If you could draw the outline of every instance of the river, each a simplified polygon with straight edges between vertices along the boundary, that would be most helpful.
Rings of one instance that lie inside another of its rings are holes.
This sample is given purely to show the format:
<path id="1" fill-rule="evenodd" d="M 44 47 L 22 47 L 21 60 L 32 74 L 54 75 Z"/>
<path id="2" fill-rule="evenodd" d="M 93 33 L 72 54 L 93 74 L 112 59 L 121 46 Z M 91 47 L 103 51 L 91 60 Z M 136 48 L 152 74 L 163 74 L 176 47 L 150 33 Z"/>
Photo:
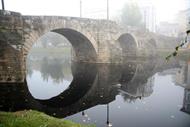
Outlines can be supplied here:
<path id="1" fill-rule="evenodd" d="M 32 109 L 40 111 L 55 117 L 68 119 L 77 122 L 85 124 L 94 124 L 98 127 L 110 126 L 117 127 L 190 127 L 190 65 L 189 61 L 171 60 L 168 62 L 161 58 L 148 59 L 144 60 L 134 59 L 128 59 L 124 64 L 95 64 L 79 63 L 71 61 L 69 58 L 61 57 L 56 58 L 47 56 L 39 58 L 35 57 L 30 57 L 27 62 L 27 75 L 24 83 L 6 84 L 1 84 L 0 91 L 0 110 L 7 111 L 15 111 L 27 109 Z"/>

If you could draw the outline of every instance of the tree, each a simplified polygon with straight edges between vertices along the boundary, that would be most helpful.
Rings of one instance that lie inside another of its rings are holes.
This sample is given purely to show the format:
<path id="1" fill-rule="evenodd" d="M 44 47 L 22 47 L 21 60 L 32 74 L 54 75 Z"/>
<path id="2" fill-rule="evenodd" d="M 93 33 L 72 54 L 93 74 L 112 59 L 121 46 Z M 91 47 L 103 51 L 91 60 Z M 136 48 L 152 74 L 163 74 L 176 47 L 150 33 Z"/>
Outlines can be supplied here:
<path id="1" fill-rule="evenodd" d="M 125 4 L 122 10 L 121 19 L 121 21 L 122 25 L 126 27 L 127 26 L 140 26 L 142 23 L 142 17 L 139 7 L 136 3 L 128 3 L 126 4 Z"/>

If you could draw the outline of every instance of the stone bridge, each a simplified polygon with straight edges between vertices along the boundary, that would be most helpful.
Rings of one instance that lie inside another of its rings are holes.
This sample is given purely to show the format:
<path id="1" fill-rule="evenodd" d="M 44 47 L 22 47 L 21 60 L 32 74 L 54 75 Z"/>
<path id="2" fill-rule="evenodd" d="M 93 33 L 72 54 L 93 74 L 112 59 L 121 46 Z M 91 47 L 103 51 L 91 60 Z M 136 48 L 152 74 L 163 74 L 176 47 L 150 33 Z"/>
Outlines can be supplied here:
<path id="1" fill-rule="evenodd" d="M 26 16 L 19 13 L 7 11 L 0 10 L 0 82 L 3 81 L 16 81 L 23 80 L 23 76 L 19 77 L 18 75 L 24 75 L 26 68 L 25 69 L 27 55 L 34 44 L 41 36 L 48 32 L 54 32 L 62 35 L 69 40 L 75 52 L 73 56 L 74 60 L 82 62 L 97 63 L 120 63 L 124 60 L 123 56 L 147 56 L 155 54 L 155 48 L 157 43 L 158 38 L 153 34 L 148 32 L 132 29 L 123 29 L 113 21 L 104 20 L 100 20 L 81 18 L 72 17 L 52 16 Z"/>

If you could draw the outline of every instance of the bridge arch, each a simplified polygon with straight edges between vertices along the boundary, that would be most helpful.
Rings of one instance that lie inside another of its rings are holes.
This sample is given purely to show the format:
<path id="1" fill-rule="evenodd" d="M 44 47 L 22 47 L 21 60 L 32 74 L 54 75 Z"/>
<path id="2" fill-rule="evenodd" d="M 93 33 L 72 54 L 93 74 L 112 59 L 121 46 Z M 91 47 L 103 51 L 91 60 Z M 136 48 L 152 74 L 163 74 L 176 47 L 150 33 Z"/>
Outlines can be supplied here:
<path id="1" fill-rule="evenodd" d="M 75 52 L 75 57 L 74 57 L 76 61 L 89 62 L 96 62 L 97 56 L 97 47 L 96 42 L 92 36 L 87 32 L 83 30 L 78 30 L 72 27 L 55 27 L 54 29 L 50 28 L 45 29 L 39 28 L 36 32 L 36 30 L 31 31 L 27 36 L 28 36 L 23 46 L 23 52 L 25 56 L 26 57 L 32 47 L 37 40 L 46 33 L 50 32 L 54 32 L 59 34 L 65 37 L 71 44 Z"/>
<path id="2" fill-rule="evenodd" d="M 92 61 L 96 61 L 97 55 L 96 51 L 89 39 L 86 37 L 81 33 L 75 30 L 67 28 L 62 28 L 64 29 L 56 29 L 51 31 L 62 35 L 67 38 L 73 47 L 76 55 L 76 60 L 79 61 L 88 62 Z"/>
<path id="3" fill-rule="evenodd" d="M 137 47 L 138 47 L 137 42 L 135 38 L 132 34 L 126 33 L 122 34 L 118 39 L 118 41 L 120 45 L 122 50 L 122 54 L 125 56 L 128 55 L 126 56 L 131 55 L 136 55 Z"/>

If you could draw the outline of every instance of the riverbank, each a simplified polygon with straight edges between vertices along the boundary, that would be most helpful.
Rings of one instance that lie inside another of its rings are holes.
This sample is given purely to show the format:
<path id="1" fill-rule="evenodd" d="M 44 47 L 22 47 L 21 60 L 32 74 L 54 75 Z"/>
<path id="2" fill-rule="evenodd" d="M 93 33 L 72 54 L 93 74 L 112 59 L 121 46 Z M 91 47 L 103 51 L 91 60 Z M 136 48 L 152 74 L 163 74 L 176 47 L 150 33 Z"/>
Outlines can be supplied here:
<path id="1" fill-rule="evenodd" d="M 11 113 L 9 112 L 1 112 L 0 110 L 0 127 L 96 127 L 92 125 L 84 125 L 78 124 L 68 120 L 60 119 L 52 117 L 40 112 L 31 110 L 26 110 L 24 111 L 20 111 Z"/>

